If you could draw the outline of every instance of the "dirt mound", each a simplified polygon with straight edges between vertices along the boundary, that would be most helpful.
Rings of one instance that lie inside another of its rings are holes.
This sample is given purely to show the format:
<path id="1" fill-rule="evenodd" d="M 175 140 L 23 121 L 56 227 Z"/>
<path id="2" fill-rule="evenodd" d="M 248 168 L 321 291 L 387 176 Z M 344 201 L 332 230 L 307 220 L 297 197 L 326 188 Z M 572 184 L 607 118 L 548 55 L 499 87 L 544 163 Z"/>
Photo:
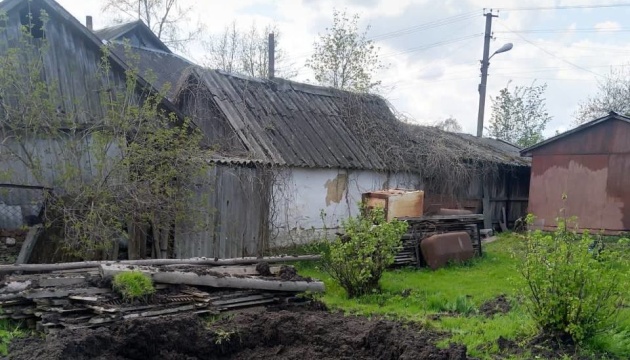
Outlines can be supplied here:
<path id="1" fill-rule="evenodd" d="M 482 304 L 479 310 L 480 313 L 488 317 L 492 317 L 496 314 L 504 314 L 508 313 L 511 309 L 511 305 L 509 301 L 505 295 L 499 295 L 499 296 Z"/>
<path id="2" fill-rule="evenodd" d="M 281 310 L 237 315 L 233 318 L 220 320 L 207 327 L 196 317 L 165 318 L 152 320 L 136 320 L 120 323 L 110 328 L 62 332 L 56 336 L 50 336 L 45 340 L 35 338 L 19 340 L 11 344 L 11 359 L 74 360 L 103 359 L 124 360 L 155 359 L 173 360 L 216 359 L 411 359 L 459 360 L 467 359 L 465 346 L 453 345 L 446 349 L 439 349 L 434 345 L 443 335 L 413 326 L 389 321 L 373 321 L 363 318 L 310 310 L 294 311 Z"/>

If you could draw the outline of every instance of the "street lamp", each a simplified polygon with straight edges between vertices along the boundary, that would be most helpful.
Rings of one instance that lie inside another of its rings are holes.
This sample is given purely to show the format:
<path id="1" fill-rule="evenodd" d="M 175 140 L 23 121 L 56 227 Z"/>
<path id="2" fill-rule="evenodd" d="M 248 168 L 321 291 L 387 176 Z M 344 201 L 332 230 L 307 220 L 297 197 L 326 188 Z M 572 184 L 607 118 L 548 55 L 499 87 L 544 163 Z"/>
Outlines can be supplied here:
<path id="1" fill-rule="evenodd" d="M 478 125 L 477 130 L 477 137 L 482 137 L 483 129 L 484 111 L 485 107 L 486 87 L 488 73 L 489 61 L 494 55 L 505 52 L 510 51 L 513 47 L 513 43 L 507 43 L 498 49 L 490 56 L 488 56 L 489 52 L 489 38 L 484 45 L 484 52 L 483 56 L 484 58 L 481 62 L 481 82 L 478 89 L 480 97 L 479 100 Z"/>

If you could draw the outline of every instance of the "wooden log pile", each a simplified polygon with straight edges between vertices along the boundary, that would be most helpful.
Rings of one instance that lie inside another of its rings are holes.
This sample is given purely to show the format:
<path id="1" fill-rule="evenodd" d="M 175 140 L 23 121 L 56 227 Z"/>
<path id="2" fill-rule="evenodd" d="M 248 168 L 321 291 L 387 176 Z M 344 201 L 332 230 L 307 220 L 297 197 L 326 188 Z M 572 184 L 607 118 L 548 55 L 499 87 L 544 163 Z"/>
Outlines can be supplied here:
<path id="1" fill-rule="evenodd" d="M 0 285 L 0 317 L 26 321 L 31 326 L 49 332 L 64 328 L 73 329 L 99 326 L 121 320 L 136 318 L 148 318 L 181 313 L 214 314 L 270 305 L 303 301 L 297 294 L 305 291 L 318 292 L 324 290 L 323 283 L 300 277 L 292 266 L 270 266 L 266 262 L 253 265 L 210 266 L 196 264 L 183 264 L 148 266 L 106 263 L 81 269 L 57 270 L 32 274 L 6 275 Z M 142 301 L 126 302 L 111 288 L 111 277 L 122 271 L 140 271 L 152 277 L 157 293 Z"/>

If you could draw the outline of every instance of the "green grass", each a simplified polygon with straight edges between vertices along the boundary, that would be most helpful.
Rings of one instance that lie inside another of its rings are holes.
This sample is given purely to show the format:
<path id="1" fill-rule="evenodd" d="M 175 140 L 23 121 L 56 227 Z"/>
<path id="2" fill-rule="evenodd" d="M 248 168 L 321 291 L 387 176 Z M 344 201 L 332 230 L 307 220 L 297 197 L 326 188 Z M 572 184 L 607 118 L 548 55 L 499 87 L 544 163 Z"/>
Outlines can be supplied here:
<path id="1" fill-rule="evenodd" d="M 125 300 L 131 301 L 139 299 L 145 299 L 156 291 L 150 277 L 138 271 L 125 271 L 115 275 L 112 283 L 115 290 L 120 293 Z"/>
<path id="2" fill-rule="evenodd" d="M 449 342 L 464 343 L 472 356 L 485 359 L 494 357 L 499 352 L 496 344 L 499 337 L 517 341 L 521 341 L 535 335 L 538 331 L 535 324 L 517 299 L 525 284 L 518 272 L 518 260 L 511 255 L 514 247 L 521 239 L 506 233 L 498 241 L 484 246 L 484 257 L 465 265 L 448 267 L 435 271 L 424 269 L 400 269 L 387 271 L 381 281 L 382 291 L 355 299 L 348 299 L 344 291 L 314 263 L 297 263 L 301 275 L 324 280 L 326 291 L 320 298 L 329 308 L 364 316 L 381 316 L 389 318 L 421 322 L 433 328 L 448 331 L 451 335 L 440 344 L 446 346 Z M 619 315 L 616 329 L 598 336 L 589 343 L 593 350 L 609 352 L 620 358 L 630 358 L 630 308 L 624 308 Z M 513 305 L 512 310 L 506 314 L 498 314 L 489 318 L 481 314 L 477 314 L 477 310 L 485 301 L 493 299 L 504 293 Z M 620 270 L 630 274 L 630 267 Z M 627 293 L 630 299 L 630 280 Z"/>
<path id="3" fill-rule="evenodd" d="M 24 335 L 24 332 L 20 329 L 20 325 L 6 319 L 0 319 L 0 356 L 6 356 L 8 353 L 8 345 L 14 338 L 19 337 Z M 1 307 L 0 310 L 1 313 Z"/>

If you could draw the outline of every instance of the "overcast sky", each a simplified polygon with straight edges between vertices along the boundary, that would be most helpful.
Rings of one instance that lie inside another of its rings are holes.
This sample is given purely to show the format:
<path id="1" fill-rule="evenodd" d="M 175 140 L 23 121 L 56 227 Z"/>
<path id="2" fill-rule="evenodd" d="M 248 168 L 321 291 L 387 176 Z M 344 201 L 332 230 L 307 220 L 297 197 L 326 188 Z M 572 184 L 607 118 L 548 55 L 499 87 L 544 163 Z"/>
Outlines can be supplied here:
<path id="1" fill-rule="evenodd" d="M 317 36 L 331 24 L 334 7 L 361 14 L 361 26 L 372 26 L 367 36 L 374 38 L 380 49 L 381 59 L 390 66 L 377 75 L 385 87 L 383 95 L 390 100 L 396 109 L 425 124 L 453 116 L 463 125 L 465 132 L 475 133 L 478 107 L 479 62 L 482 52 L 485 19 L 482 15 L 485 8 L 501 9 L 493 23 L 494 40 L 491 44 L 491 52 L 508 42 L 515 44 L 512 51 L 498 55 L 492 59 L 488 84 L 488 97 L 494 96 L 511 81 L 511 85 L 529 85 L 534 81 L 547 84 L 547 107 L 553 118 L 546 132 L 547 136 L 570 127 L 578 104 L 596 91 L 597 82 L 614 67 L 625 66 L 630 52 L 630 27 L 623 24 L 630 16 L 630 1 L 613 0 L 338 0 L 179 0 L 195 7 L 194 19 L 204 22 L 209 33 L 218 33 L 233 20 L 244 27 L 255 20 L 260 26 L 275 23 L 281 32 L 280 45 L 289 61 L 299 70 L 297 80 L 308 81 L 313 75 L 304 66 Z M 110 25 L 114 17 L 101 11 L 102 0 L 58 0 L 61 4 L 83 23 L 86 15 L 94 16 L 95 29 Z M 199 61 L 205 57 L 200 47 L 191 47 L 188 58 Z M 491 116 L 491 103 L 489 98 L 486 105 L 486 125 Z M 442 26 L 435 26 L 438 20 Z"/>

